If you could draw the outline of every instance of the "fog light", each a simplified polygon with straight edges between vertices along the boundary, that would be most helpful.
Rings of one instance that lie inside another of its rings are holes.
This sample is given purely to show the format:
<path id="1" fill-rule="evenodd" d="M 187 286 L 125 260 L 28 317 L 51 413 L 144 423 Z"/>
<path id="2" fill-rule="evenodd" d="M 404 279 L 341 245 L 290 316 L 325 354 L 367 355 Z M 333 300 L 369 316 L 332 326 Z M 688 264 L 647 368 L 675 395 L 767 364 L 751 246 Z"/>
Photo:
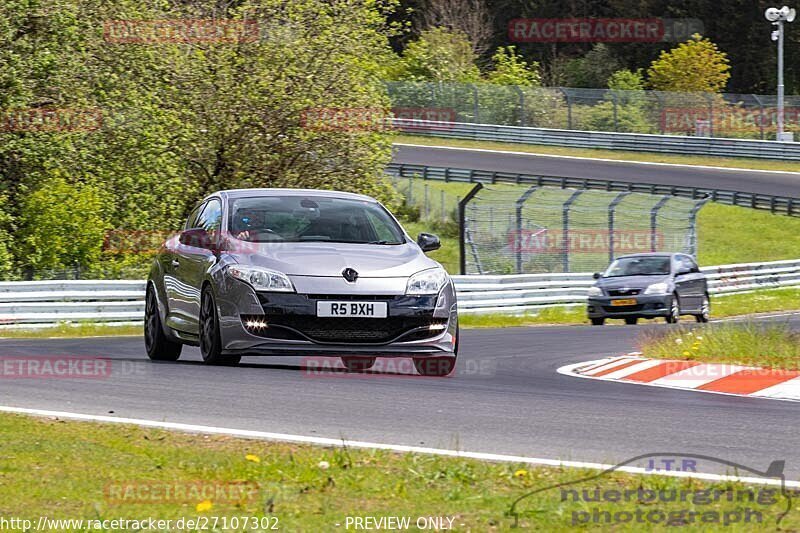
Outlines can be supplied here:
<path id="1" fill-rule="evenodd" d="M 440 331 L 445 329 L 447 325 L 443 324 L 431 324 L 429 327 L 429 331 Z"/>
<path id="2" fill-rule="evenodd" d="M 245 326 L 248 330 L 258 330 L 267 329 L 269 326 L 266 320 L 259 318 L 248 318 L 243 321 Z"/>

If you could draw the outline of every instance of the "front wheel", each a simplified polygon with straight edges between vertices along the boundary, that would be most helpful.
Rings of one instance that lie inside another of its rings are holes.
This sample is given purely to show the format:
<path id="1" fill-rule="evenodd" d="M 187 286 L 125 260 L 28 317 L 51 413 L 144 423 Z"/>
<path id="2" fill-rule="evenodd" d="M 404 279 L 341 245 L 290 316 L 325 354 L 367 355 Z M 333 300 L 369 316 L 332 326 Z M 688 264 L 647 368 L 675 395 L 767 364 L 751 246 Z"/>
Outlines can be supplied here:
<path id="1" fill-rule="evenodd" d="M 238 355 L 231 355 L 223 354 L 219 324 L 214 296 L 210 287 L 206 287 L 202 292 L 199 322 L 199 330 L 200 350 L 204 363 L 210 365 L 237 365 L 242 357 Z"/>
<path id="2" fill-rule="evenodd" d="M 182 348 L 182 344 L 171 340 L 164 333 L 158 309 L 155 292 L 152 286 L 148 286 L 146 296 L 144 334 L 146 351 L 149 358 L 155 361 L 177 361 L 181 354 Z"/>
<path id="3" fill-rule="evenodd" d="M 423 376 L 440 377 L 444 377 L 449 375 L 454 371 L 456 364 L 456 356 L 451 357 L 436 357 L 414 358 L 413 361 L 418 373 Z"/>
<path id="4" fill-rule="evenodd" d="M 605 318 L 591 318 L 591 322 L 593 326 L 600 326 L 604 325 L 605 321 Z"/>
<path id="5" fill-rule="evenodd" d="M 710 318 L 710 301 L 708 295 L 704 295 L 701 307 L 701 313 L 696 315 L 695 316 L 696 321 L 700 323 L 707 323 Z"/>
<path id="6" fill-rule="evenodd" d="M 636 325 L 638 321 L 638 317 L 626 317 L 625 319 L 625 323 L 628 325 Z"/>
<path id="7" fill-rule="evenodd" d="M 666 322 L 672 324 L 679 322 L 681 313 L 680 309 L 680 305 L 677 294 L 672 296 L 670 307 L 670 311 L 666 318 Z"/>

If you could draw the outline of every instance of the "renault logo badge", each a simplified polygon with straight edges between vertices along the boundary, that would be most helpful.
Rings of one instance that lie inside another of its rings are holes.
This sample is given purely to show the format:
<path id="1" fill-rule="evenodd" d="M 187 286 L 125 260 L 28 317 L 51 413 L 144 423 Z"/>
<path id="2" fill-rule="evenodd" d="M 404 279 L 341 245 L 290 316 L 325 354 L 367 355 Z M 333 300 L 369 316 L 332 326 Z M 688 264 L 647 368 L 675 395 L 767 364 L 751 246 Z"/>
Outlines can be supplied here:
<path id="1" fill-rule="evenodd" d="M 353 269 L 348 267 L 342 271 L 342 275 L 347 282 L 353 283 L 357 280 L 359 275 L 357 271 Z"/>

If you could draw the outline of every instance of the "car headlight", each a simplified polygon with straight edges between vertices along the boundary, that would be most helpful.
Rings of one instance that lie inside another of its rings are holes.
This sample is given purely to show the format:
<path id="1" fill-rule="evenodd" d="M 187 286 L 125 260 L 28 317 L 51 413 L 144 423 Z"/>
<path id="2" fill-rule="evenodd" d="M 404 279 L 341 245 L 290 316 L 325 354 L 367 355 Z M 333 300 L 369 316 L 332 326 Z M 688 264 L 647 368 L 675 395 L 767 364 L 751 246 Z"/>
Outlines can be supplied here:
<path id="1" fill-rule="evenodd" d="M 602 296 L 603 292 L 601 288 L 596 286 L 592 286 L 591 288 L 590 286 L 587 293 L 589 297 L 598 296 Z"/>
<path id="2" fill-rule="evenodd" d="M 263 268 L 237 265 L 232 265 L 227 268 L 227 272 L 233 277 L 249 284 L 256 290 L 262 291 L 281 292 L 295 292 L 293 285 L 288 277 L 284 274 L 280 272 Z"/>
<path id="3" fill-rule="evenodd" d="M 668 291 L 668 284 L 665 282 L 658 283 L 652 284 L 645 289 L 644 294 L 666 294 Z"/>
<path id="4" fill-rule="evenodd" d="M 447 273 L 441 267 L 437 267 L 416 273 L 408 279 L 406 293 L 408 295 L 424 295 L 437 294 L 447 281 Z"/>

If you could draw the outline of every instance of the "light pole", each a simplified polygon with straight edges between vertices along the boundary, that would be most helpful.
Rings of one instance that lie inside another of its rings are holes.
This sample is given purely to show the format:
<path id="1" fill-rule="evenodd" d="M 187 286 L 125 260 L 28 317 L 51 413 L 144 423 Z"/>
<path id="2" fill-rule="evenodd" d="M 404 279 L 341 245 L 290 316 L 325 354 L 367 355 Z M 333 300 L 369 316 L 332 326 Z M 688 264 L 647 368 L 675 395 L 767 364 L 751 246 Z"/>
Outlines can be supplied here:
<path id="1" fill-rule="evenodd" d="M 778 56 L 777 117 L 777 141 L 791 140 L 792 134 L 784 135 L 784 95 L 783 62 L 784 22 L 790 23 L 794 21 L 796 16 L 796 10 L 787 6 L 780 8 L 768 8 L 765 12 L 765 18 L 778 28 L 772 32 L 771 37 L 773 41 L 777 41 L 778 51 Z"/>

